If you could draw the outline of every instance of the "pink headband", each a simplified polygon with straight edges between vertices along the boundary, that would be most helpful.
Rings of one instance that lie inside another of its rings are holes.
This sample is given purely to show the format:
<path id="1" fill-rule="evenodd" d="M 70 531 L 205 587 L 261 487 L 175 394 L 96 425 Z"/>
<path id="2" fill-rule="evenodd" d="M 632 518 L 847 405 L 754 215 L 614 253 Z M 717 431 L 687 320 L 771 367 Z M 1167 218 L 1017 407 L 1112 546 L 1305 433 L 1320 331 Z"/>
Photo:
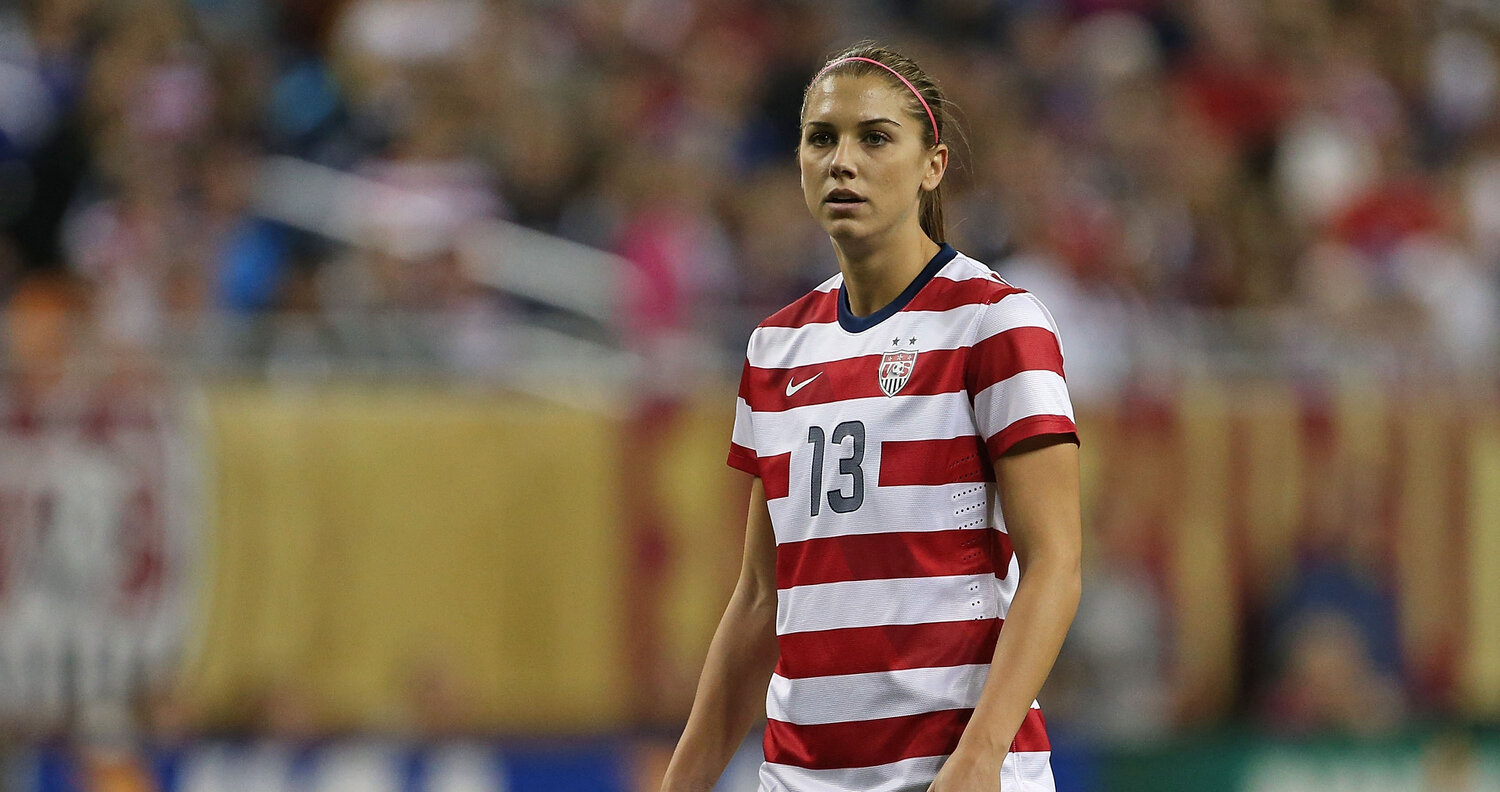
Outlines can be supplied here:
<path id="1" fill-rule="evenodd" d="M 818 76 L 841 64 L 852 61 L 859 61 L 873 64 L 887 70 L 898 78 L 916 97 L 922 105 L 928 116 L 934 132 L 934 144 L 940 142 L 938 130 L 933 112 L 925 99 L 914 85 L 904 76 L 891 67 L 875 59 L 859 56 L 852 56 L 834 61 L 828 64 L 819 72 Z"/>

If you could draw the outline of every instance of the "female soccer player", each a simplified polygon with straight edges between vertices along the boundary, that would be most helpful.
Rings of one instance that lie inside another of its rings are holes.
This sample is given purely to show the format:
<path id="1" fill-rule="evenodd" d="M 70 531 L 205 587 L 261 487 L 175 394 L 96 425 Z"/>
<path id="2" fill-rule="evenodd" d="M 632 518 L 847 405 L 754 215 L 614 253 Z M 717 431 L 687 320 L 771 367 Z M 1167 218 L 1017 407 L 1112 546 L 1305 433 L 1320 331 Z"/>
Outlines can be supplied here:
<path id="1" fill-rule="evenodd" d="M 944 243 L 940 187 L 948 162 L 946 103 L 938 86 L 908 58 L 868 42 L 832 58 L 805 90 L 798 158 L 806 205 L 833 241 L 841 272 L 761 324 L 752 334 L 741 382 L 729 464 L 754 476 L 741 578 L 712 641 L 688 723 L 667 770 L 664 792 L 703 792 L 711 788 L 764 706 L 767 719 L 761 792 L 1015 792 L 1053 789 L 1049 745 L 1035 697 L 1054 661 L 1080 596 L 1080 512 L 1076 434 L 1054 322 L 1038 300 Z"/>

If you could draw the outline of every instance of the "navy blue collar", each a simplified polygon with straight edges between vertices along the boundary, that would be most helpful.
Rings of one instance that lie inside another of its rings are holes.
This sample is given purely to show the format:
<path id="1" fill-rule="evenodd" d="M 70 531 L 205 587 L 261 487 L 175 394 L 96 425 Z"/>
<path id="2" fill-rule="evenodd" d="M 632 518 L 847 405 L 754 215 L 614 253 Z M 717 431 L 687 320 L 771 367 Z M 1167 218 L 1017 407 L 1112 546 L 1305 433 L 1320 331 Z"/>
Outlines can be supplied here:
<path id="1" fill-rule="evenodd" d="M 846 292 L 841 283 L 838 299 L 838 322 L 843 329 L 852 333 L 860 333 L 875 326 L 906 307 L 920 290 L 948 263 L 957 255 L 957 251 L 946 243 L 942 243 L 938 252 L 899 296 L 882 308 L 864 317 L 855 316 L 850 309 Z"/>

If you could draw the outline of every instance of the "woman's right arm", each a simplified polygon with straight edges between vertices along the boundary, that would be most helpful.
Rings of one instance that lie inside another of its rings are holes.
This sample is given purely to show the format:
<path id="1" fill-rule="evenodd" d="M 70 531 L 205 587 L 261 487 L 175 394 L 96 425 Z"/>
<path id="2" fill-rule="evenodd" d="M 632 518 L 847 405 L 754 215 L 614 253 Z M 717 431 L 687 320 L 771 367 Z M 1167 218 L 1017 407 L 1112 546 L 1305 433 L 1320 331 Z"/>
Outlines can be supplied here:
<path id="1" fill-rule="evenodd" d="M 711 790 L 754 723 L 765 716 L 765 694 L 778 657 L 775 630 L 777 599 L 775 575 L 775 540 L 762 482 L 757 477 L 752 484 L 742 565 L 737 585 L 711 642 L 689 718 L 665 774 L 662 792 L 707 792 Z"/>

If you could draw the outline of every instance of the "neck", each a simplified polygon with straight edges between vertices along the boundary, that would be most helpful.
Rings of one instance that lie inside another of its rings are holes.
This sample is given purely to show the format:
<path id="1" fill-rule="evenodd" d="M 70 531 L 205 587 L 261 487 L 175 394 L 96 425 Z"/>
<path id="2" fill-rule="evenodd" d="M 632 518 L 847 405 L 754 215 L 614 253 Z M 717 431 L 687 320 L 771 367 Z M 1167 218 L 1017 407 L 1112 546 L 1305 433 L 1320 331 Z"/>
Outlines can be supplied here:
<path id="1" fill-rule="evenodd" d="M 845 290 L 851 312 L 857 316 L 868 316 L 894 301 L 916 277 L 940 249 L 922 230 L 916 228 L 884 243 L 856 245 L 834 239 L 835 250 L 843 276 Z"/>

